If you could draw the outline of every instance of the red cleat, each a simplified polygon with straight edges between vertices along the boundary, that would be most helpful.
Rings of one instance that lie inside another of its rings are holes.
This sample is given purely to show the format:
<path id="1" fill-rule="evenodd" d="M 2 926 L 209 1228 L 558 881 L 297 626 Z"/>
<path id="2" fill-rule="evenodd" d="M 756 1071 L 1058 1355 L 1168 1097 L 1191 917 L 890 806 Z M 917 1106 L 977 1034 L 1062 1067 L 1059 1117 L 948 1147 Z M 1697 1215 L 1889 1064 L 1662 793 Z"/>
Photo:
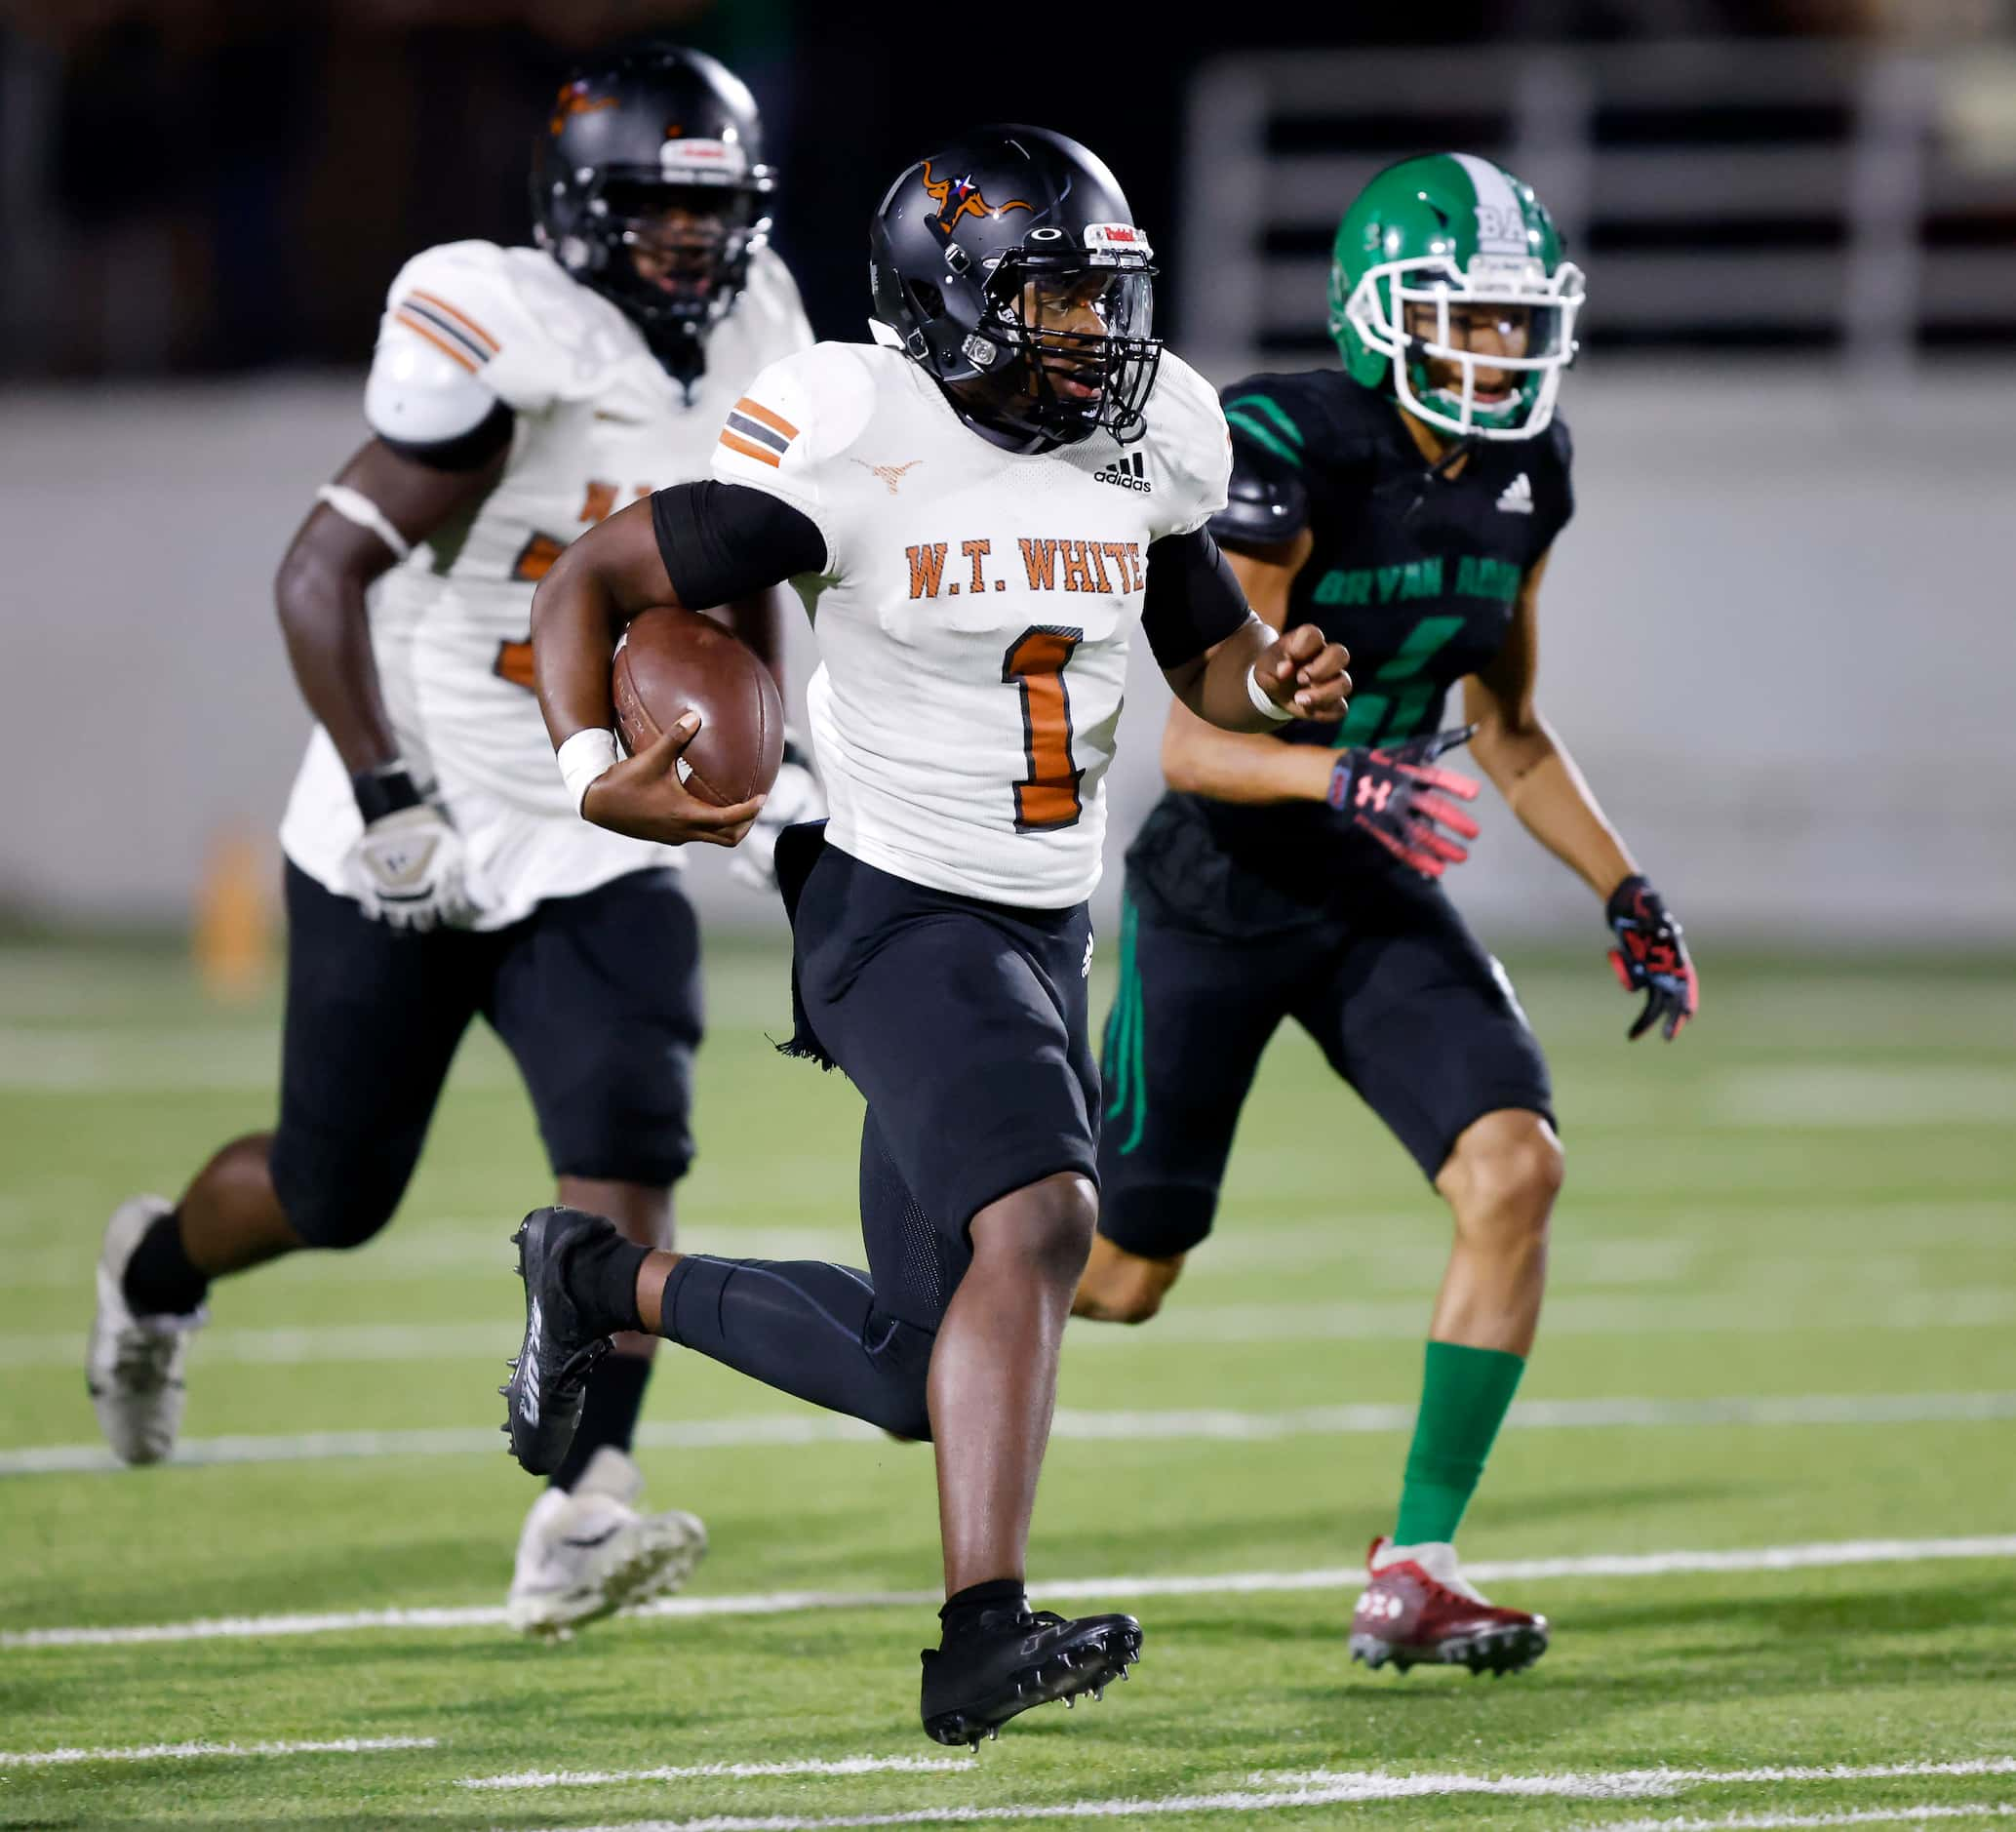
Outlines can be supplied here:
<path id="1" fill-rule="evenodd" d="M 1488 1671 L 1495 1677 L 1531 1666 L 1549 1647 L 1550 1630 L 1546 1617 L 1491 1605 L 1458 1573 L 1453 1547 L 1443 1541 L 1398 1548 L 1385 1534 L 1374 1540 L 1368 1554 L 1369 1583 L 1356 1605 L 1349 1644 L 1351 1656 L 1376 1669 L 1390 1662 L 1403 1672 L 1416 1664 L 1465 1665 L 1473 1675 Z"/>

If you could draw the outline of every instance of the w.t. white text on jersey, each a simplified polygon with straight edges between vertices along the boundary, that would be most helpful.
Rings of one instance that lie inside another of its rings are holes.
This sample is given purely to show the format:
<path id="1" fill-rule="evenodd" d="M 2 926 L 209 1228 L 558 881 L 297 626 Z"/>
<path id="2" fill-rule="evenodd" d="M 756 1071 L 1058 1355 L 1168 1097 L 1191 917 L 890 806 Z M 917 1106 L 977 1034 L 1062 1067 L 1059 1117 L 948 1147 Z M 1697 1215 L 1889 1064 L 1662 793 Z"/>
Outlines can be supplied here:
<path id="1" fill-rule="evenodd" d="M 1099 877 L 1105 819 L 1104 782 L 1122 706 L 1128 641 L 1139 620 L 1152 541 L 1197 528 L 1224 503 L 1230 443 L 1214 393 L 1187 365 L 1165 353 L 1141 440 L 1125 448 L 1107 432 L 1046 454 L 1009 453 L 971 430 L 930 378 L 897 350 L 829 342 L 788 359 L 755 379 L 725 420 L 712 463 L 716 478 L 771 492 L 810 517 L 827 542 L 825 572 L 792 580 L 811 614 L 822 664 L 808 690 L 812 736 L 831 809 L 828 841 L 871 864 L 923 885 L 1014 906 L 1062 909 L 1086 899 Z"/>

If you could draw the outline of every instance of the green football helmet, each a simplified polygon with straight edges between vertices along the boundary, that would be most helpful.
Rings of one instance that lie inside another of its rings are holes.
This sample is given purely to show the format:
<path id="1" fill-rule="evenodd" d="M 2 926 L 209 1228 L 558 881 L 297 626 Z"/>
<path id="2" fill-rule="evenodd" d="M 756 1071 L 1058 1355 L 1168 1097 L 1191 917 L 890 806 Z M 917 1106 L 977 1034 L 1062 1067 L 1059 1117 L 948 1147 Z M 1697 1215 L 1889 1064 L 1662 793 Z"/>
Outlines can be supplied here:
<path id="1" fill-rule="evenodd" d="M 1372 178 L 1344 214 L 1334 240 L 1329 284 L 1329 328 L 1354 380 L 1392 393 L 1403 407 L 1429 424 L 1461 437 L 1522 441 L 1542 432 L 1552 418 L 1561 375 L 1576 355 L 1575 323 L 1584 296 L 1582 271 L 1565 259 L 1554 222 L 1529 186 L 1491 161 L 1466 153 L 1443 153 L 1403 160 Z M 1478 355 L 1450 340 L 1449 310 L 1479 303 L 1525 312 L 1528 339 L 1522 355 Z M 1477 398 L 1478 369 L 1511 372 L 1517 384 L 1501 403 Z M 1407 306 L 1433 308 L 1438 326 L 1432 338 L 1409 335 Z M 1435 385 L 1431 366 L 1437 359 L 1459 365 L 1460 386 Z"/>

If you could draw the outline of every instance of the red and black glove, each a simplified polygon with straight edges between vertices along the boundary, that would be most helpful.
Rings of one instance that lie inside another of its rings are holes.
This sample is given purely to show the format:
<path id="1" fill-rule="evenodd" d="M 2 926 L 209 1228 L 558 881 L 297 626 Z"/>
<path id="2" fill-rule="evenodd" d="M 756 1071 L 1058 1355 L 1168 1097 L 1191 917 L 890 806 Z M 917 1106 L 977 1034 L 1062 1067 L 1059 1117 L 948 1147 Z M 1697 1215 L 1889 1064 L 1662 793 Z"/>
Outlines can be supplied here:
<path id="1" fill-rule="evenodd" d="M 1469 801 L 1477 797 L 1480 785 L 1474 778 L 1434 767 L 1436 758 L 1468 740 L 1474 726 L 1414 738 L 1388 748 L 1351 748 L 1340 753 L 1332 770 L 1326 798 L 1329 806 L 1349 816 L 1354 825 L 1402 861 L 1431 879 L 1442 876 L 1447 864 L 1466 860 L 1468 850 L 1438 829 L 1443 828 L 1465 840 L 1478 837 L 1479 823 L 1443 796 Z"/>
<path id="2" fill-rule="evenodd" d="M 1635 874 L 1620 884 L 1607 902 L 1606 919 L 1618 941 L 1609 958 L 1625 990 L 1647 993 L 1645 1006 L 1627 1035 L 1635 1041 L 1663 1018 L 1663 1036 L 1671 1042 L 1698 1011 L 1699 979 L 1685 948 L 1681 925 L 1671 915 L 1660 896 L 1643 876 Z"/>

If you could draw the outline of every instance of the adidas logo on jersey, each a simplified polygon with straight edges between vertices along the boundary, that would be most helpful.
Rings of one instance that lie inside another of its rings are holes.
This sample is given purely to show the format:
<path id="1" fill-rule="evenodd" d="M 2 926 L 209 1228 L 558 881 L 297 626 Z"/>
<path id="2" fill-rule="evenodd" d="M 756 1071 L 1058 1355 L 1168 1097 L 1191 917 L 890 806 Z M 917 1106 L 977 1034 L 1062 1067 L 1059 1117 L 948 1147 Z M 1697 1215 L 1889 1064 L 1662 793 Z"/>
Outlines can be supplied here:
<path id="1" fill-rule="evenodd" d="M 1528 475 L 1522 470 L 1497 498 L 1496 507 L 1502 512 L 1530 515 L 1535 511 L 1533 494 Z"/>
<path id="2" fill-rule="evenodd" d="M 1140 452 L 1125 456 L 1093 472 L 1094 481 L 1146 494 L 1152 493 L 1153 485 L 1145 476 L 1144 457 Z"/>

